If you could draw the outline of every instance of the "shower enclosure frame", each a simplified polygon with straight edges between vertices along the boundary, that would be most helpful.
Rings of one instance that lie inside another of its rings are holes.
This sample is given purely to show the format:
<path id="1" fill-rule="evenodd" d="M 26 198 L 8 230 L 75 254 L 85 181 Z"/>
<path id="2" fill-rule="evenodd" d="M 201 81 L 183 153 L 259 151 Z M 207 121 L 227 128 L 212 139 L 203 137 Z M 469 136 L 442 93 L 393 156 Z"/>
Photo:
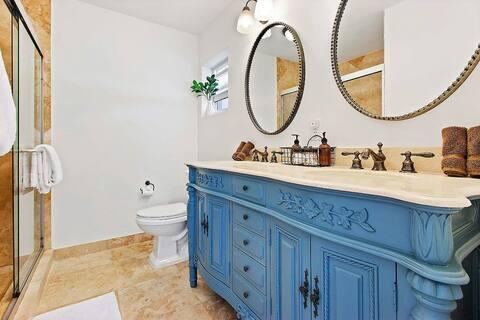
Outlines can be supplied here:
<path id="1" fill-rule="evenodd" d="M 34 86 L 38 91 L 38 104 L 34 105 L 34 112 L 37 112 L 37 118 L 34 117 L 35 124 L 38 126 L 38 136 L 37 141 L 44 144 L 44 56 L 40 46 L 39 41 L 29 18 L 20 0 L 3 0 L 10 12 L 11 16 L 12 78 L 12 89 L 17 111 L 16 122 L 17 120 L 17 134 L 15 143 L 12 149 L 12 168 L 13 172 L 12 176 L 13 226 L 13 282 L 13 296 L 10 305 L 3 317 L 8 317 L 18 299 L 29 280 L 44 250 L 45 246 L 44 240 L 45 224 L 44 211 L 45 213 L 45 196 L 37 193 L 34 196 L 34 200 L 33 210 L 39 210 L 38 229 L 38 249 L 34 250 L 29 258 L 31 263 L 24 267 L 26 270 L 21 269 L 20 262 L 20 227 L 19 223 L 20 211 L 20 169 L 20 155 L 22 151 L 20 148 L 20 141 L 22 124 L 20 122 L 20 115 L 22 111 L 22 106 L 20 96 L 20 76 L 19 72 L 21 63 L 19 54 L 21 49 L 20 33 L 22 28 L 25 30 L 34 47 L 34 58 L 37 59 L 37 53 L 39 60 L 38 70 L 34 61 L 34 69 L 39 71 L 38 79 L 39 83 Z"/>

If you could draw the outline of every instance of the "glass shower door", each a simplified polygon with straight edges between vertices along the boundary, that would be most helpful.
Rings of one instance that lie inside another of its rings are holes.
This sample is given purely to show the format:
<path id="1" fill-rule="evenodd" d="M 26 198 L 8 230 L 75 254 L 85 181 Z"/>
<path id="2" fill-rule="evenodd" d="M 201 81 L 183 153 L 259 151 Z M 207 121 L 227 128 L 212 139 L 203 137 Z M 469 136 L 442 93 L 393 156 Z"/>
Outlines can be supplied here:
<path id="1" fill-rule="evenodd" d="M 14 260 L 15 280 L 14 287 L 17 294 L 22 290 L 43 248 L 43 216 L 44 196 L 39 194 L 36 188 L 32 188 L 30 184 L 32 169 L 32 156 L 36 145 L 43 143 L 42 84 L 42 56 L 30 34 L 20 21 L 18 27 L 18 51 L 15 56 L 18 60 L 17 68 L 16 87 L 13 91 L 17 91 L 17 137 L 14 149 L 14 222 L 15 245 Z"/>

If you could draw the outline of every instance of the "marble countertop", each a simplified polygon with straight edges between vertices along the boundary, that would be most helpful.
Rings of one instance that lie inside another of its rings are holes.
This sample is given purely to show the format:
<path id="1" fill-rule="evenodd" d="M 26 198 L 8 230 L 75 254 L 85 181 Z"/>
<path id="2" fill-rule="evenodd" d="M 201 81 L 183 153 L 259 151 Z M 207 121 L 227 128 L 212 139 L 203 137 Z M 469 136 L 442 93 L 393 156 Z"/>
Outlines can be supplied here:
<path id="1" fill-rule="evenodd" d="M 225 171 L 267 178 L 307 186 L 387 197 L 418 204 L 437 207 L 460 208 L 469 207 L 471 203 L 469 198 L 480 197 L 480 179 L 447 177 L 441 174 L 434 174 L 420 173 L 414 174 L 391 171 L 383 172 L 372 171 L 368 169 L 358 170 L 342 167 L 305 167 L 247 161 L 243 162 L 225 161 L 200 161 L 187 163 L 187 165 L 199 168 Z"/>

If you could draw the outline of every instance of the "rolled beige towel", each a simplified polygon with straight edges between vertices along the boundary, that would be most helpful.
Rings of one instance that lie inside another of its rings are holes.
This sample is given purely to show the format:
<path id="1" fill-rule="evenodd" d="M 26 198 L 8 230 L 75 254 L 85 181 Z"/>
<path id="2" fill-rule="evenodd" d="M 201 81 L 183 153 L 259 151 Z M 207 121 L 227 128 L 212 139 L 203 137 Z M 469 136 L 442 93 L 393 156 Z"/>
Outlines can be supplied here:
<path id="1" fill-rule="evenodd" d="M 232 155 L 232 159 L 237 161 L 239 152 L 241 152 L 246 143 L 247 142 L 242 141 L 241 142 L 237 148 L 235 153 Z"/>
<path id="2" fill-rule="evenodd" d="M 467 128 L 454 126 L 445 128 L 442 131 L 442 137 L 443 141 L 442 150 L 443 159 L 442 160 L 442 171 L 449 176 L 462 177 L 467 175 Z"/>
<path id="3" fill-rule="evenodd" d="M 254 144 L 251 142 L 249 141 L 243 146 L 241 151 L 233 155 L 233 159 L 237 161 L 243 161 L 249 156 L 251 151 L 255 148 Z"/>
<path id="4" fill-rule="evenodd" d="M 476 178 L 480 178 L 480 126 L 476 126 L 468 129 L 467 138 L 467 147 L 468 151 L 467 166 L 467 171 L 470 176 Z"/>

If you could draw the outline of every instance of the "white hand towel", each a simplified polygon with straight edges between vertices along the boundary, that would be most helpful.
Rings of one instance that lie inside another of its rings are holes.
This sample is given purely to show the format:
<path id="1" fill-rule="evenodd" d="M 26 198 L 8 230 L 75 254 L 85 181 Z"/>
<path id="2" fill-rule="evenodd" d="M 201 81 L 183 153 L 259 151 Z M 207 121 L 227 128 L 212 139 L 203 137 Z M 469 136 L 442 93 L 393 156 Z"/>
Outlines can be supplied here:
<path id="1" fill-rule="evenodd" d="M 1 50 L 0 53 L 0 157 L 10 151 L 15 140 L 16 134 L 16 110 L 8 75 L 3 60 Z"/>
<path id="2" fill-rule="evenodd" d="M 58 155 L 53 147 L 49 145 L 43 144 L 35 147 L 34 149 L 37 153 L 37 175 L 38 179 L 37 183 L 38 185 L 37 187 L 40 193 L 43 194 L 50 192 L 51 187 L 59 183 L 63 180 L 63 172 L 61 164 Z"/>
<path id="3" fill-rule="evenodd" d="M 33 152 L 32 154 L 31 152 L 31 157 L 30 180 L 30 186 L 33 188 L 37 188 L 38 186 L 38 159 L 37 152 Z"/>

